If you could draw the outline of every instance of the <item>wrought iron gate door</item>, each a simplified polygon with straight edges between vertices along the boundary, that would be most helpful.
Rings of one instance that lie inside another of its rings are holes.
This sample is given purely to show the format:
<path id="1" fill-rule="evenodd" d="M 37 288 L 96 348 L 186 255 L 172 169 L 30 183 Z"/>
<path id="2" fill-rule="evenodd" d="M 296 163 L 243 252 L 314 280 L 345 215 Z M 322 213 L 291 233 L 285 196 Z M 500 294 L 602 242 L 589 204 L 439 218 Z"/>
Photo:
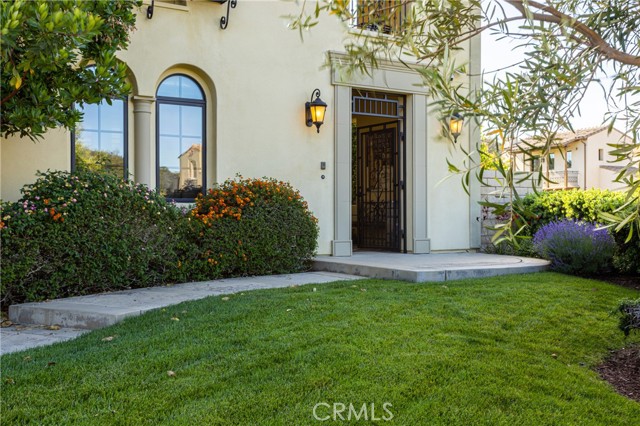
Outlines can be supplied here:
<path id="1" fill-rule="evenodd" d="M 356 197 L 357 215 L 357 244 L 359 248 L 377 249 L 395 251 L 400 251 L 401 247 L 400 186 L 399 147 L 399 123 L 395 121 L 387 124 L 358 128 L 357 155 Z"/>

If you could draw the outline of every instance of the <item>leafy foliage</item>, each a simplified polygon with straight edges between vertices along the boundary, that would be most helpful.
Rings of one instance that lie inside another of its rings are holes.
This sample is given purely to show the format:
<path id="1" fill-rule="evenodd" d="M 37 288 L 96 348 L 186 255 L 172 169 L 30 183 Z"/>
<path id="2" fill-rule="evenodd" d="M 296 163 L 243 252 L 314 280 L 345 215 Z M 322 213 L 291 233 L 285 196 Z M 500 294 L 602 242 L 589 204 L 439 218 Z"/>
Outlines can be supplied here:
<path id="1" fill-rule="evenodd" d="M 605 217 L 617 231 L 626 231 L 629 239 L 640 232 L 640 78 L 640 3 L 626 0 L 556 0 L 543 2 L 530 0 L 460 0 L 388 1 L 364 0 L 356 2 L 323 0 L 311 12 L 303 6 L 298 16 L 292 17 L 291 27 L 300 31 L 311 28 L 323 12 L 334 15 L 348 26 L 365 21 L 377 23 L 401 22 L 393 27 L 393 37 L 373 33 L 370 26 L 357 24 L 361 32 L 351 31 L 344 44 L 349 59 L 332 65 L 348 71 L 370 73 L 384 58 L 404 62 L 419 72 L 434 102 L 432 106 L 444 118 L 456 112 L 466 116 L 466 122 L 484 127 L 485 140 L 494 152 L 513 152 L 514 144 L 525 136 L 541 141 L 542 148 L 523 146 L 527 159 L 547 156 L 555 143 L 557 132 L 571 128 L 571 119 L 580 112 L 580 102 L 590 84 L 600 84 L 609 112 L 603 119 L 612 127 L 615 123 L 626 127 L 630 142 L 613 143 L 611 153 L 623 167 L 616 179 L 628 186 L 626 204 Z M 514 163 L 500 156 L 490 163 L 477 161 L 479 146 L 466 148 L 457 144 L 466 156 L 462 167 L 450 163 L 450 170 L 462 174 L 462 183 L 467 189 L 471 175 L 482 179 L 483 171 L 489 167 L 498 171 L 505 186 L 505 193 L 515 193 L 504 208 L 509 218 L 497 238 L 515 240 L 526 235 L 522 232 L 527 214 L 521 210 L 516 184 L 528 179 L 540 182 L 544 179 L 542 163 L 532 172 L 517 172 Z M 512 39 L 527 52 L 524 60 L 509 71 L 497 74 L 483 85 L 476 83 L 467 63 L 468 56 L 459 54 L 469 47 L 469 41 L 485 31 L 495 32 L 499 37 Z"/>
<path id="2" fill-rule="evenodd" d="M 624 332 L 625 336 L 628 336 L 632 330 L 640 330 L 640 299 L 634 300 L 628 299 L 621 302 L 616 312 L 619 314 L 619 329 Z"/>
<path id="3" fill-rule="evenodd" d="M 136 185 L 111 176 L 82 172 L 72 175 L 66 172 L 51 172 L 43 175 L 33 184 L 22 189 L 23 196 L 18 202 L 2 205 L 1 239 L 2 245 L 2 305 L 31 300 L 39 300 L 113 290 L 149 286 L 164 283 L 166 271 L 177 263 L 175 235 L 171 231 L 182 214 L 156 193 L 141 185 Z"/>
<path id="4" fill-rule="evenodd" d="M 130 32 L 134 27 L 136 14 L 133 9 L 141 4 L 141 0 L 101 0 L 95 1 L 73 0 L 58 1 L 36 0 L 1 1 L 1 97 L 2 122 L 0 132 L 4 137 L 14 134 L 35 139 L 51 128 L 62 126 L 71 129 L 81 117 L 80 112 L 73 108 L 74 103 L 97 103 L 105 99 L 120 97 L 127 94 L 132 87 L 125 81 L 126 67 L 115 58 L 116 51 L 127 47 Z M 95 64 L 95 68 L 86 68 L 87 64 Z"/>
<path id="5" fill-rule="evenodd" d="M 544 258 L 551 261 L 551 268 L 559 272 L 586 276 L 606 271 L 610 266 L 615 248 L 615 241 L 606 229 L 599 228 L 594 224 L 565 219 L 545 225 L 538 230 L 534 236 L 533 243 L 538 253 Z"/>
<path id="6" fill-rule="evenodd" d="M 615 255 L 614 256 L 613 263 L 616 270 L 622 273 L 627 274 L 640 276 L 640 235 L 634 233 L 633 238 L 629 241 L 625 236 L 624 230 L 622 233 L 619 232 L 614 235 L 618 247 Z"/>
<path id="7" fill-rule="evenodd" d="M 197 200 L 195 209 L 191 211 L 168 203 L 164 197 L 142 185 L 137 185 L 108 174 L 80 171 L 74 174 L 63 172 L 50 172 L 42 175 L 38 181 L 22 189 L 23 196 L 17 203 L 3 203 L 0 215 L 0 228 L 2 267 L 0 272 L 2 305 L 131 288 L 144 287 L 179 281 L 198 281 L 233 276 L 298 272 L 308 269 L 316 248 L 318 232 L 317 222 L 299 193 L 288 184 L 270 179 L 244 179 L 226 182 Z"/>
<path id="8" fill-rule="evenodd" d="M 209 190 L 207 194 L 196 199 L 196 205 L 190 215 L 189 235 L 197 235 L 197 255 L 185 256 L 181 266 L 191 278 L 204 277 L 239 276 L 297 272 L 308 270 L 317 245 L 318 230 L 316 218 L 312 215 L 300 194 L 287 183 L 269 179 L 245 179 L 240 177 L 236 180 L 228 180 L 222 184 Z"/>
<path id="9" fill-rule="evenodd" d="M 551 222 L 562 219 L 570 219 L 589 222 L 603 223 L 608 215 L 621 210 L 626 204 L 626 197 L 623 193 L 597 189 L 588 190 L 570 190 L 534 193 L 527 195 L 514 205 L 519 208 L 517 215 L 520 225 L 521 234 L 526 237 L 533 235 L 543 226 Z M 617 272 L 640 275 L 640 235 L 635 232 L 629 240 L 627 229 L 623 228 L 621 232 L 615 232 L 613 236 L 617 246 L 613 260 L 613 264 Z M 521 242 L 514 248 L 528 247 L 526 240 Z M 509 247 L 514 247 L 507 241 L 503 242 Z"/>
<path id="10" fill-rule="evenodd" d="M 549 191 L 528 194 L 522 200 L 522 209 L 530 213 L 536 220 L 529 221 L 529 235 L 533 235 L 540 227 L 552 221 L 565 218 L 589 222 L 603 222 L 602 213 L 615 211 L 625 204 L 625 195 L 619 192 L 597 189 L 573 190 Z"/>

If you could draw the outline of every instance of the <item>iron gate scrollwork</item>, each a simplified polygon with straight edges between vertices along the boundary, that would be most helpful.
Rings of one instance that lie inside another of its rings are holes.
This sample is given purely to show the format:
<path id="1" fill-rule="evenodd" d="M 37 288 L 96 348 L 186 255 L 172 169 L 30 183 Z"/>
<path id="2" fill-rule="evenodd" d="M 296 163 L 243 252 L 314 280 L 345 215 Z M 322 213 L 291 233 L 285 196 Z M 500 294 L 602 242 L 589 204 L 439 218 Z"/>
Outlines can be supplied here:
<path id="1" fill-rule="evenodd" d="M 399 154 L 400 130 L 397 121 L 384 124 L 358 128 L 357 153 L 356 201 L 357 205 L 357 247 L 364 248 L 400 251 L 402 238 L 401 231 L 401 211 L 400 207 L 401 181 L 399 162 Z"/>

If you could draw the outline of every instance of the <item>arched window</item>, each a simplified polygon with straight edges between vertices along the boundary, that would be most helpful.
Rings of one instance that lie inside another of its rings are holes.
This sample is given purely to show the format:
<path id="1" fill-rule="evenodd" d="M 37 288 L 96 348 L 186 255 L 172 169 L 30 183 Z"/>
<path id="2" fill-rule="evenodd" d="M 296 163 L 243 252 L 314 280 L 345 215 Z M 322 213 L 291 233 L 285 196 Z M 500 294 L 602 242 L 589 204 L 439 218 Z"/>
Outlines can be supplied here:
<path id="1" fill-rule="evenodd" d="M 196 81 L 186 75 L 176 74 L 168 77 L 161 82 L 156 94 L 156 122 L 157 174 L 158 190 L 168 198 L 178 201 L 193 201 L 197 195 L 203 191 L 206 173 L 206 151 L 205 142 L 206 138 L 205 119 L 206 100 L 203 91 Z"/>
<path id="2" fill-rule="evenodd" d="M 79 170 L 86 170 L 105 173 L 126 179 L 128 178 L 127 131 L 127 99 L 112 99 L 110 104 L 106 101 L 96 104 L 80 104 L 75 107 L 83 113 L 83 117 L 72 134 L 71 145 L 71 165 L 72 171 Z"/>

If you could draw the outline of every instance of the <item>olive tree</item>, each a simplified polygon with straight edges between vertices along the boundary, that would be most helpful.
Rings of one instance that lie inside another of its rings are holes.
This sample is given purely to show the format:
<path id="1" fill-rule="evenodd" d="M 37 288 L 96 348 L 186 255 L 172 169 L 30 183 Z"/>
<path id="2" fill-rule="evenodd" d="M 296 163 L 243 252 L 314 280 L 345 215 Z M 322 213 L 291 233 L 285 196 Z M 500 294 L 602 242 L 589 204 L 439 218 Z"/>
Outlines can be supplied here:
<path id="1" fill-rule="evenodd" d="M 141 4 L 141 0 L 98 0 L 94 1 L 74 0 L 49 1 L 45 0 L 15 0 L 1 2 L 1 80 L 0 105 L 2 117 L 0 134 L 5 137 L 15 134 L 35 140 L 49 129 L 57 127 L 73 128 L 81 117 L 81 113 L 72 107 L 76 103 L 95 103 L 126 95 L 130 90 L 130 86 L 125 80 L 127 68 L 116 60 L 116 52 L 127 47 L 130 33 L 134 26 L 136 17 L 134 8 Z"/>
<path id="2" fill-rule="evenodd" d="M 612 128 L 615 122 L 625 127 L 632 143 L 613 143 L 610 151 L 624 167 L 615 180 L 628 185 L 628 203 L 615 215 L 608 216 L 618 230 L 625 228 L 640 233 L 639 195 L 640 191 L 640 45 L 640 2 L 625 0 L 457 0 L 335 1 L 320 0 L 311 7 L 303 1 L 299 14 L 291 19 L 291 27 L 303 31 L 314 26 L 322 13 L 330 13 L 347 24 L 367 22 L 344 42 L 349 59 L 346 70 L 368 73 L 383 59 L 410 62 L 419 73 L 443 119 L 454 113 L 462 114 L 466 121 L 482 126 L 484 142 L 500 153 L 512 153 L 513 144 L 525 137 L 543 141 L 542 156 L 546 156 L 554 144 L 557 133 L 571 128 L 571 118 L 580 113 L 580 102 L 590 84 L 600 84 L 608 111 L 603 120 Z M 460 60 L 457 51 L 468 47 L 468 41 L 486 31 L 494 32 L 499 37 L 515 39 L 526 52 L 522 61 L 507 72 L 497 74 L 480 87 L 471 87 L 455 76 L 469 73 L 469 65 Z M 540 164 L 534 172 L 516 171 L 515 162 L 497 155 L 491 165 L 497 169 L 511 198 L 507 204 L 490 206 L 510 218 L 497 232 L 497 239 L 506 238 L 518 242 L 515 237 L 526 224 L 527 212 L 521 209 L 515 184 L 531 178 L 539 184 L 545 177 Z M 466 152 L 464 165 L 449 164 L 451 170 L 462 175 L 465 188 L 474 174 L 480 181 L 487 164 L 477 160 L 476 152 Z M 521 146 L 526 157 L 534 159 L 533 147 Z M 384 27 L 389 34 L 374 34 Z M 398 22 L 400 12 L 404 18 Z M 391 21 L 393 26 L 385 27 Z"/>

